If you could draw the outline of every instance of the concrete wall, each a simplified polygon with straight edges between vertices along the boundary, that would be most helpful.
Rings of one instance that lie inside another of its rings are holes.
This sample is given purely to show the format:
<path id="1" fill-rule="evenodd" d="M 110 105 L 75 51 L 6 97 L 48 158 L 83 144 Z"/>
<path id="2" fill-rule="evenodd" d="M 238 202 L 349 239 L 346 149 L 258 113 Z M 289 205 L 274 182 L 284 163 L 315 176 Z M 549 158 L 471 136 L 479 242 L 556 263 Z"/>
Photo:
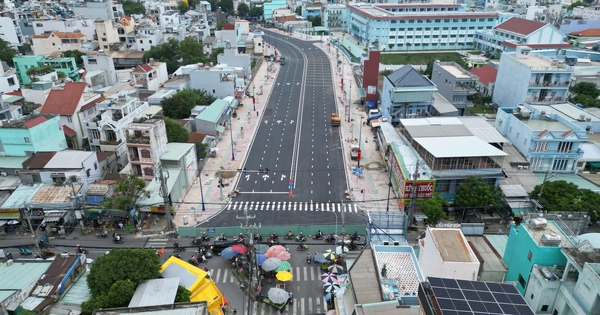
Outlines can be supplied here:
<path id="1" fill-rule="evenodd" d="M 524 102 L 527 94 L 527 90 L 531 75 L 531 72 L 528 66 L 504 54 L 501 57 L 497 78 L 495 84 L 496 85 L 493 97 L 493 102 L 499 105 L 499 107 L 513 107 L 520 103 Z"/>
<path id="2" fill-rule="evenodd" d="M 0 17 L 0 29 L 2 34 L 0 36 L 3 40 L 7 42 L 12 46 L 16 46 L 20 44 L 20 40 L 18 35 L 17 34 L 16 29 L 13 23 L 13 19 L 9 17 Z"/>
<path id="3" fill-rule="evenodd" d="M 96 70 L 106 70 L 108 80 L 107 85 L 113 85 L 117 83 L 117 78 L 116 71 L 114 65 L 113 58 L 107 55 L 86 55 L 81 57 L 84 63 L 84 67 L 87 71 Z"/>

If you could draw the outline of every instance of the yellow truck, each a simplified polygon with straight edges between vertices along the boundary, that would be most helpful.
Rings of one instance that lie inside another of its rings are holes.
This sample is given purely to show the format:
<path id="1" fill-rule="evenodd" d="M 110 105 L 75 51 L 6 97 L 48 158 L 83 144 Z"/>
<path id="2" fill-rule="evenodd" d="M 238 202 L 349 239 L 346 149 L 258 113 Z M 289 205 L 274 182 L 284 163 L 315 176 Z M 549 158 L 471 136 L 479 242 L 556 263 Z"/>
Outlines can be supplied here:
<path id="1" fill-rule="evenodd" d="M 341 122 L 341 119 L 338 114 L 337 111 L 331 114 L 331 125 L 334 126 L 340 126 Z"/>

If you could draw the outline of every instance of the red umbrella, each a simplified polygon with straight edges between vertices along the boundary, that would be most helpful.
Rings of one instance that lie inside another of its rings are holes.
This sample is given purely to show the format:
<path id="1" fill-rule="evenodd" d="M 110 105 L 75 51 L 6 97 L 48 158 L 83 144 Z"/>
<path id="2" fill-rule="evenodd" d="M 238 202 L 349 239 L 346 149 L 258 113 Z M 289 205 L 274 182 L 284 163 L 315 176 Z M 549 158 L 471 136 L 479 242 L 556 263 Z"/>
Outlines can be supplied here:
<path id="1" fill-rule="evenodd" d="M 282 260 L 289 260 L 291 258 L 291 254 L 289 252 L 285 251 L 286 252 L 281 252 L 277 255 L 277 259 L 278 258 Z"/>
<path id="2" fill-rule="evenodd" d="M 282 252 L 286 252 L 286 251 L 285 247 L 278 245 L 276 245 L 271 247 L 265 252 L 265 256 L 268 258 L 276 257 Z"/>
<path id="3" fill-rule="evenodd" d="M 231 247 L 232 251 L 237 252 L 239 254 L 245 254 L 247 252 L 247 248 L 242 244 L 236 244 L 232 246 Z"/>

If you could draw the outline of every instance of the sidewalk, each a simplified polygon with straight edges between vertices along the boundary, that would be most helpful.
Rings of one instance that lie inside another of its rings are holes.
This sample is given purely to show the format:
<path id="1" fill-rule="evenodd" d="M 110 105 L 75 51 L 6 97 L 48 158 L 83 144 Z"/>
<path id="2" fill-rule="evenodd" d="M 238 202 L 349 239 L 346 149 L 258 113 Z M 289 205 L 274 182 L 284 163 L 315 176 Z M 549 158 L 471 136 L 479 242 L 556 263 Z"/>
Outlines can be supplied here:
<path id="1" fill-rule="evenodd" d="M 228 195 L 236 185 L 239 176 L 236 172 L 235 177 L 229 178 L 223 177 L 223 182 L 226 186 L 221 189 L 217 187 L 219 168 L 223 171 L 236 170 L 243 167 L 245 161 L 263 114 L 263 110 L 271 93 L 273 83 L 279 69 L 279 64 L 274 63 L 269 67 L 268 62 L 263 62 L 249 85 L 250 89 L 256 91 L 257 95 L 255 105 L 253 105 L 252 97 L 244 97 L 237 110 L 238 117 L 232 120 L 232 127 L 228 126 L 217 145 L 218 150 L 217 157 L 208 159 L 202 171 L 202 191 L 204 202 L 204 212 L 202 208 L 201 187 L 198 178 L 190 189 L 172 220 L 175 226 L 184 226 L 183 216 L 187 216 L 189 222 L 188 227 L 207 221 L 219 213 L 229 201 Z M 234 142 L 233 161 L 231 138 Z"/>

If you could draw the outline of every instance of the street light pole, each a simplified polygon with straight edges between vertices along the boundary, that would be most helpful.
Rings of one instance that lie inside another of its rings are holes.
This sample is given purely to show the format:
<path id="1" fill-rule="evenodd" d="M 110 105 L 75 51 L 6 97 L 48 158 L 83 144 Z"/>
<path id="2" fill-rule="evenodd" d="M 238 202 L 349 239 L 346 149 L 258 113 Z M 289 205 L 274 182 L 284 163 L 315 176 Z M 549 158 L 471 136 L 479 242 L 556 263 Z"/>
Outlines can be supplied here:
<path id="1" fill-rule="evenodd" d="M 199 177 L 199 182 L 201 198 L 201 206 L 202 211 L 205 211 L 205 203 L 203 193 L 203 189 L 202 184 L 203 186 L 201 171 L 202 171 L 199 167 L 198 171 Z"/>
<path id="2" fill-rule="evenodd" d="M 361 114 L 360 118 L 359 131 L 359 138 L 358 147 L 360 153 L 361 151 L 361 145 L 362 127 L 362 123 L 363 117 Z M 357 160 L 357 168 L 360 168 L 360 159 L 362 158 L 362 154 Z"/>
<path id="3" fill-rule="evenodd" d="M 233 134 L 232 117 L 232 113 L 230 113 L 230 138 L 231 142 L 232 156 L 232 161 L 236 160 L 235 159 L 234 147 Z"/>

